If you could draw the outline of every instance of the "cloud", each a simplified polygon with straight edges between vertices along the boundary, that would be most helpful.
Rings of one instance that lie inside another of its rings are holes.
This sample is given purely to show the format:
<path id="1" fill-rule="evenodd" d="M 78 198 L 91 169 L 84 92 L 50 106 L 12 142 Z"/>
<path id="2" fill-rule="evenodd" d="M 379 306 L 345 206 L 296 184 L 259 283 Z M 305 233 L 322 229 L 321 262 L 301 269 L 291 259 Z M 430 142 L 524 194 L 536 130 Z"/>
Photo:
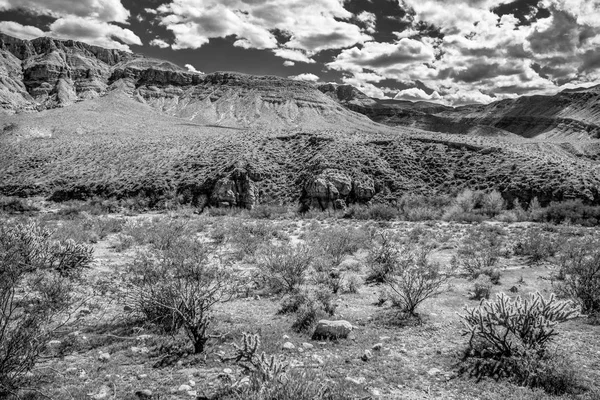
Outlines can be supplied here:
<path id="1" fill-rule="evenodd" d="M 52 36 L 61 39 L 72 39 L 103 47 L 129 51 L 129 45 L 142 45 L 141 39 L 134 33 L 130 30 L 111 24 L 87 18 L 75 17 L 67 17 L 56 20 L 49 26 L 50 30 L 47 36 Z"/>
<path id="2" fill-rule="evenodd" d="M 246 48 L 265 49 L 276 49 L 280 48 L 304 50 L 309 56 L 323 50 L 352 46 L 370 39 L 357 25 L 347 22 L 353 15 L 343 7 L 343 2 L 336 0 L 313 0 L 309 7 L 304 0 L 262 0 L 258 1 L 238 0 L 174 0 L 170 3 L 162 5 L 158 8 L 160 23 L 175 34 L 174 49 L 198 48 L 206 44 L 212 38 L 236 37 L 235 46 Z M 280 44 L 272 32 L 276 29 L 286 33 L 286 41 Z"/>
<path id="3" fill-rule="evenodd" d="M 21 39 L 30 40 L 38 37 L 45 36 L 45 32 L 40 29 L 36 27 L 30 26 L 25 26 L 13 21 L 0 21 L 0 31 L 4 33 Z"/>
<path id="4" fill-rule="evenodd" d="M 376 32 L 376 23 L 377 19 L 375 14 L 366 11 L 362 11 L 362 12 L 356 15 L 356 19 L 361 22 L 365 25 L 365 29 L 368 33 L 373 34 Z"/>
<path id="5" fill-rule="evenodd" d="M 130 13 L 122 4 L 120 0 L 15 0 L 0 0 L 0 9 L 8 10 L 20 8 L 28 10 L 35 14 L 46 15 L 58 18 L 65 17 L 87 17 L 98 21 L 127 23 Z"/>
<path id="6" fill-rule="evenodd" d="M 273 50 L 273 53 L 278 57 L 297 62 L 308 63 L 315 63 L 315 61 L 305 55 L 302 51 L 298 50 L 283 48 Z"/>
<path id="7" fill-rule="evenodd" d="M 383 68 L 405 64 L 430 62 L 434 60 L 435 56 L 433 48 L 425 43 L 417 40 L 407 38 L 403 38 L 394 43 L 383 43 L 371 41 L 366 43 L 361 47 L 355 47 L 344 50 L 331 62 L 327 64 L 329 68 L 342 71 L 347 71 L 360 72 L 364 68 L 375 70 Z"/>
<path id="8" fill-rule="evenodd" d="M 311 73 L 303 73 L 298 75 L 292 76 L 287 77 L 294 80 L 308 81 L 311 82 L 316 82 L 320 80 L 318 76 Z"/>
<path id="9" fill-rule="evenodd" d="M 395 100 L 425 101 L 439 101 L 442 97 L 435 91 L 430 94 L 428 94 L 423 90 L 419 88 L 410 88 L 401 91 L 397 93 L 394 97 Z"/>
<path id="10" fill-rule="evenodd" d="M 202 74 L 202 72 L 198 71 L 193 65 L 189 64 L 185 64 L 185 68 L 187 68 L 189 72 L 197 73 Z"/>
<path id="11" fill-rule="evenodd" d="M 162 49 L 168 48 L 172 45 L 169 44 L 165 41 L 159 38 L 155 38 L 149 42 L 149 45 L 158 47 Z"/>
<path id="12" fill-rule="evenodd" d="M 290 67 L 295 65 L 295 62 L 287 60 L 285 61 L 284 61 L 283 65 L 286 67 Z"/>
<path id="13" fill-rule="evenodd" d="M 41 36 L 49 36 L 61 39 L 69 39 L 86 42 L 90 44 L 108 48 L 130 51 L 130 45 L 142 45 L 141 40 L 133 31 L 111 23 L 116 22 L 122 24 L 128 24 L 130 13 L 122 4 L 120 0 L 0 0 L 0 10 L 23 9 L 35 15 L 43 15 L 56 18 L 53 23 L 48 26 L 48 30 L 44 31 L 36 27 L 22 25 L 16 22 L 3 21 L 0 29 L 9 34 L 29 39 Z"/>

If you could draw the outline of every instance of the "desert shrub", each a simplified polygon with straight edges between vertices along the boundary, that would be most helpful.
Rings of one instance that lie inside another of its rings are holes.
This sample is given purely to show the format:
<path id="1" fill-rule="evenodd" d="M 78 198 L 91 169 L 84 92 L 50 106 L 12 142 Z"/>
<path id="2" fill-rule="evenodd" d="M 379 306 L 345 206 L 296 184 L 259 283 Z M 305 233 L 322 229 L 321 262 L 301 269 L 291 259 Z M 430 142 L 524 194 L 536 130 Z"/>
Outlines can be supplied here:
<path id="1" fill-rule="evenodd" d="M 559 360 L 548 353 L 548 346 L 559 333 L 554 329 L 558 324 L 577 317 L 578 311 L 571 302 L 557 300 L 553 294 L 547 300 L 538 292 L 524 299 L 519 296 L 514 300 L 502 293 L 498 294 L 495 301 L 482 301 L 478 307 L 471 308 L 465 307 L 466 314 L 460 316 L 463 324 L 463 335 L 469 336 L 469 344 L 462 366 L 463 371 L 479 378 L 486 376 L 497 378 L 508 378 L 518 384 L 525 384 L 532 387 L 541 387 L 550 392 L 561 394 L 573 387 L 573 376 L 568 368 L 558 364 Z"/>
<path id="2" fill-rule="evenodd" d="M 398 200 L 398 207 L 401 213 L 402 218 L 409 221 L 416 221 L 435 220 L 441 218 L 444 209 L 451 204 L 452 200 L 449 196 L 440 196 L 432 195 L 428 196 L 413 194 L 405 194 Z"/>
<path id="3" fill-rule="evenodd" d="M 339 266 L 345 256 L 352 254 L 361 248 L 365 247 L 369 237 L 361 230 L 355 228 L 337 227 L 333 227 L 319 230 L 312 235 L 310 241 L 314 248 L 320 251 L 324 256 L 328 258 L 335 267 Z"/>
<path id="4" fill-rule="evenodd" d="M 228 245 L 232 251 L 232 255 L 236 258 L 240 260 L 248 256 L 253 256 L 258 248 L 264 245 L 268 245 L 273 239 L 287 240 L 287 237 L 281 233 L 273 223 L 262 221 L 242 221 L 238 219 L 230 219 L 218 225 L 212 230 L 210 234 L 215 243 Z"/>
<path id="5" fill-rule="evenodd" d="M 195 354 L 203 352 L 209 336 L 209 328 L 213 315 L 214 306 L 229 300 L 237 293 L 237 283 L 231 273 L 219 260 L 212 257 L 208 245 L 190 237 L 182 237 L 165 248 L 153 248 L 145 253 L 141 253 L 131 265 L 129 282 L 131 289 L 129 296 L 130 302 L 134 309 L 149 322 L 158 323 L 174 332 L 182 327 L 193 345 Z"/>
<path id="6" fill-rule="evenodd" d="M 483 226 L 475 228 L 470 228 L 457 250 L 457 254 L 453 261 L 456 266 L 463 268 L 472 279 L 476 279 L 480 274 L 484 273 L 491 274 L 501 255 L 503 239 L 502 238 L 503 232 L 497 230 L 492 227 Z"/>
<path id="7" fill-rule="evenodd" d="M 334 316 L 337 306 L 330 291 L 319 289 L 311 291 L 304 290 L 287 296 L 283 298 L 278 314 L 295 314 L 295 318 L 291 328 L 298 332 L 307 331 L 311 329 L 317 321 L 327 316 Z"/>
<path id="8" fill-rule="evenodd" d="M 517 255 L 529 257 L 530 262 L 535 263 L 545 260 L 552 256 L 556 253 L 557 243 L 553 236 L 542 228 L 538 227 L 528 229 L 524 235 L 518 240 L 514 247 L 513 251 Z"/>
<path id="9" fill-rule="evenodd" d="M 499 214 L 504 210 L 505 204 L 504 200 L 501 195 L 496 189 L 490 192 L 483 195 L 481 203 L 482 211 L 485 214 L 491 217 L 493 217 Z"/>
<path id="10" fill-rule="evenodd" d="M 0 196 L 0 211 L 8 213 L 22 213 L 35 212 L 39 211 L 39 209 L 23 199 L 15 197 Z"/>
<path id="11" fill-rule="evenodd" d="M 149 245 L 158 250 L 167 250 L 173 245 L 182 237 L 190 236 L 193 232 L 192 227 L 187 219 L 181 219 L 165 217 L 155 217 L 151 219 L 131 220 L 126 222 L 122 229 L 122 233 L 133 238 L 138 245 Z"/>
<path id="12" fill-rule="evenodd" d="M 342 283 L 342 293 L 349 293 L 353 294 L 358 293 L 362 284 L 362 279 L 356 274 L 351 273 L 346 275 Z"/>
<path id="13" fill-rule="evenodd" d="M 52 232 L 34 223 L 18 223 L 0 225 L 0 398 L 14 393 L 23 385 L 53 332 L 65 324 L 68 318 L 67 312 L 73 304 L 71 277 L 91 261 L 91 250 L 74 242 L 63 243 L 51 241 Z"/>
<path id="14" fill-rule="evenodd" d="M 366 264 L 368 271 L 367 276 L 365 280 L 367 284 L 374 283 L 382 283 L 386 282 L 388 276 L 392 271 L 396 264 L 399 253 L 399 245 L 395 236 L 388 232 L 379 232 L 367 254 Z"/>
<path id="15" fill-rule="evenodd" d="M 583 313 L 591 315 L 595 320 L 600 314 L 600 241 L 595 238 L 587 238 L 583 239 L 573 239 L 567 242 L 563 247 L 559 256 L 559 274 L 562 279 L 555 284 L 556 288 L 559 294 L 574 299 L 579 302 Z"/>
<path id="16" fill-rule="evenodd" d="M 538 218 L 544 221 L 558 224 L 568 222 L 585 226 L 595 226 L 599 224 L 600 220 L 600 207 L 598 206 L 585 205 L 581 200 L 571 200 L 567 201 L 550 203 L 547 207 L 538 211 Z"/>
<path id="17" fill-rule="evenodd" d="M 281 205 L 277 205 L 261 204 L 256 206 L 250 210 L 248 214 L 251 218 L 260 219 L 272 219 L 280 217 L 285 216 L 289 213 L 288 207 Z"/>
<path id="18" fill-rule="evenodd" d="M 335 294 L 339 292 L 342 286 L 346 273 L 341 268 L 333 266 L 329 260 L 323 258 L 319 258 L 313 263 L 314 273 L 314 280 L 317 285 L 321 285 L 327 287 Z"/>
<path id="19" fill-rule="evenodd" d="M 365 205 L 355 204 L 351 205 L 344 210 L 343 218 L 347 218 L 359 220 L 372 220 L 387 221 L 395 219 L 398 215 L 398 209 L 391 205 L 383 203 L 378 203 L 367 206 Z"/>
<path id="20" fill-rule="evenodd" d="M 544 211 L 539 202 L 538 198 L 534 197 L 530 202 L 527 209 L 528 219 L 531 221 L 538 221 L 538 222 L 543 220 L 543 215 Z"/>
<path id="21" fill-rule="evenodd" d="M 387 288 L 393 304 L 409 315 L 416 316 L 415 310 L 422 302 L 443 292 L 443 288 L 451 276 L 443 272 L 441 266 L 437 263 L 433 263 L 428 260 L 430 250 L 426 248 L 413 249 L 411 248 L 405 248 L 400 250 L 399 254 L 393 263 L 391 272 L 386 275 L 385 280 L 385 284 Z"/>
<path id="22" fill-rule="evenodd" d="M 493 284 L 489 276 L 485 275 L 481 275 L 473 281 L 473 294 L 471 298 L 475 300 L 489 299 L 491 289 Z"/>
<path id="23" fill-rule="evenodd" d="M 257 255 L 257 264 L 260 276 L 267 284 L 270 289 L 276 293 L 297 291 L 300 286 L 305 282 L 307 272 L 311 265 L 314 259 L 312 248 L 306 245 L 298 245 L 294 246 L 286 245 L 266 245 L 261 248 Z"/>

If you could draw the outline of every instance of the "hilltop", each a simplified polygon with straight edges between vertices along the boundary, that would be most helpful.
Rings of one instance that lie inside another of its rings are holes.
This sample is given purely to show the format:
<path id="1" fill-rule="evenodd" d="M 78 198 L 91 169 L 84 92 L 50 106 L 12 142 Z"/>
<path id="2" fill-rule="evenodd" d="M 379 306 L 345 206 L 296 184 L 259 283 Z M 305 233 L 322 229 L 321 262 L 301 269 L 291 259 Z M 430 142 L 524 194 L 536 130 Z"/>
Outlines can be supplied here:
<path id="1" fill-rule="evenodd" d="M 78 42 L 43 38 L 25 41 L 2 35 L 0 39 L 0 96 L 3 114 L 0 132 L 0 194 L 19 196 L 43 195 L 55 200 L 83 199 L 95 196 L 122 198 L 138 196 L 150 199 L 150 205 L 167 196 L 203 208 L 206 204 L 249 207 L 266 202 L 301 203 L 304 207 L 329 208 L 355 203 L 393 201 L 405 194 L 454 193 L 466 187 L 484 190 L 498 189 L 511 205 L 515 198 L 526 204 L 535 196 L 543 203 L 576 198 L 595 204 L 600 204 L 600 179 L 594 159 L 598 147 L 590 140 L 583 145 L 573 141 L 571 146 L 527 139 L 506 129 L 483 124 L 489 120 L 474 117 L 503 103 L 457 109 L 425 103 L 373 100 L 351 86 L 321 85 L 272 76 L 253 76 L 232 72 L 192 73 L 172 63 L 123 52 L 103 49 Z M 587 91 L 563 94 L 582 100 L 570 108 L 582 108 Z M 436 133 L 431 121 L 446 129 Z M 488 134 L 491 128 L 502 134 Z"/>

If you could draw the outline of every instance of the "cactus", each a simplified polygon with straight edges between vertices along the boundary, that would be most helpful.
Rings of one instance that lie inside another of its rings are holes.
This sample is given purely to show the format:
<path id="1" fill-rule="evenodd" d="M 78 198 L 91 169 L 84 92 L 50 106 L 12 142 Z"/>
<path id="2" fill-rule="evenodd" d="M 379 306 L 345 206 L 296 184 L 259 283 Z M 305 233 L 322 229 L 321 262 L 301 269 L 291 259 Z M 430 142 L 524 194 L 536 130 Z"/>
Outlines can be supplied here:
<path id="1" fill-rule="evenodd" d="M 553 294 L 546 300 L 538 291 L 525 300 L 519 296 L 513 300 L 503 293 L 498 294 L 495 301 L 482 301 L 478 307 L 474 308 L 465 307 L 466 315 L 460 315 L 464 327 L 463 335 L 469 335 L 469 346 L 473 350 L 476 341 L 482 342 L 487 349 L 498 355 L 510 357 L 522 355 L 529 351 L 542 353 L 548 344 L 557 334 L 554 328 L 558 324 L 579 316 L 579 312 L 570 301 L 558 301 Z"/>
<path id="2" fill-rule="evenodd" d="M 222 359 L 225 361 L 234 361 L 242 367 L 261 382 L 267 382 L 275 379 L 279 380 L 283 380 L 285 376 L 288 367 L 287 363 L 278 359 L 274 355 L 268 356 L 264 351 L 258 356 L 258 349 L 260 346 L 260 336 L 257 334 L 252 334 L 244 332 L 241 345 L 233 344 L 235 351 L 234 356 Z"/>

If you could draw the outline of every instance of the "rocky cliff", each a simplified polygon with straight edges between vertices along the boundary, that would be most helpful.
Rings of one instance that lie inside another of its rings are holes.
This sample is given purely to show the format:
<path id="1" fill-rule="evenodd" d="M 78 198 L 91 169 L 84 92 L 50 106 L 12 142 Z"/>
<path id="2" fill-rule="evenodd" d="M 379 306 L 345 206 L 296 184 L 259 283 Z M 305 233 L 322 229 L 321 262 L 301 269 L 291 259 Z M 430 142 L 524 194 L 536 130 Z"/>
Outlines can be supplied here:
<path id="1" fill-rule="evenodd" d="M 373 129 L 371 121 L 359 114 L 353 113 L 315 88 L 313 84 L 279 77 L 253 76 L 230 72 L 219 72 L 207 75 L 190 72 L 172 63 L 114 50 L 109 50 L 79 42 L 40 38 L 30 41 L 22 40 L 0 34 L 0 107 L 7 112 L 15 112 L 48 109 L 67 106 L 76 102 L 102 96 L 112 91 L 118 90 L 167 114 L 201 123 L 235 127 L 259 126 L 271 129 L 285 129 L 293 127 L 320 128 L 342 124 Z"/>

